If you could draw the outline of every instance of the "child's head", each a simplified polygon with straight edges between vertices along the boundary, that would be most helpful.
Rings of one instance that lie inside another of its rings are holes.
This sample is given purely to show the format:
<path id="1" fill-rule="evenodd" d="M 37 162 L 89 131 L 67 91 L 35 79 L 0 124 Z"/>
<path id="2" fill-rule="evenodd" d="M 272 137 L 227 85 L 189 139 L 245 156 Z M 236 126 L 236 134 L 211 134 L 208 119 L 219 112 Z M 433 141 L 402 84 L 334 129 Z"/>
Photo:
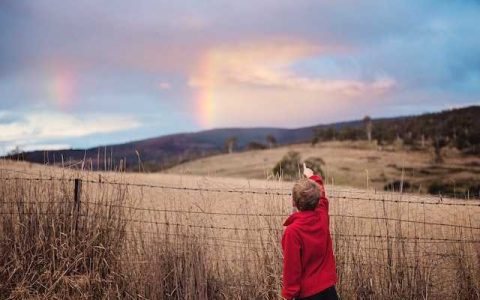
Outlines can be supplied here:
<path id="1" fill-rule="evenodd" d="M 295 183 L 292 194 L 293 202 L 294 206 L 300 211 L 313 210 L 317 207 L 320 197 L 320 192 L 319 188 L 317 184 L 311 180 L 304 178 Z"/>

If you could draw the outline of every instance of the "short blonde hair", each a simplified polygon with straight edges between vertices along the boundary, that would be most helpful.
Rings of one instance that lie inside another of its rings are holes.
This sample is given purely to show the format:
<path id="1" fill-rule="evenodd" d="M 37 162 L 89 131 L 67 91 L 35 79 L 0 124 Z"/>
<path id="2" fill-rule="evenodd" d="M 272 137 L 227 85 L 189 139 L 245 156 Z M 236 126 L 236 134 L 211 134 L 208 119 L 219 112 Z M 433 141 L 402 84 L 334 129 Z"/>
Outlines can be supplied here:
<path id="1" fill-rule="evenodd" d="M 292 193 L 293 201 L 298 210 L 302 211 L 309 210 L 313 210 L 317 207 L 321 194 L 320 190 L 317 184 L 311 180 L 305 178 L 301 179 L 295 183 Z"/>

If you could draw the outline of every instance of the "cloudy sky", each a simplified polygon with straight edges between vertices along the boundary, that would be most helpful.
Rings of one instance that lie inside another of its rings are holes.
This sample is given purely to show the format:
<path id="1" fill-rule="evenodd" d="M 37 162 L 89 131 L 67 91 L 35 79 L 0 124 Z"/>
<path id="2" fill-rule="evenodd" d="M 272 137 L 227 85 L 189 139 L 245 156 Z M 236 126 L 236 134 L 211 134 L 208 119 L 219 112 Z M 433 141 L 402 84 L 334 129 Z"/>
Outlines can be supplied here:
<path id="1" fill-rule="evenodd" d="M 1 0 L 0 8 L 0 154 L 19 146 L 26 150 L 51 148 L 84 147 L 139 139 L 171 133 L 221 127 L 281 126 L 293 127 L 361 118 L 367 114 L 375 117 L 415 114 L 480 103 L 480 2 L 471 0 L 431 1 L 403 0 L 399 1 L 367 0 L 312 1 L 300 0 L 225 1 L 207 0 L 160 1 L 52 0 L 29 1 L 17 0 Z"/>

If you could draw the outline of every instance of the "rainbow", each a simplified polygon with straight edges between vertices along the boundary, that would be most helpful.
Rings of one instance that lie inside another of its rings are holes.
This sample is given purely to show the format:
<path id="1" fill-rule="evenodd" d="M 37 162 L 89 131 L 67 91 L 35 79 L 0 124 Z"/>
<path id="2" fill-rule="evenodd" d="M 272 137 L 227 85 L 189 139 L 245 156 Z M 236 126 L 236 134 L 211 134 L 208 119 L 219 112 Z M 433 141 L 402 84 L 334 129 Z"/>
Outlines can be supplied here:
<path id="1" fill-rule="evenodd" d="M 215 61 L 215 56 L 210 53 L 208 53 L 202 60 L 198 69 L 197 78 L 199 82 L 196 83 L 197 87 L 196 104 L 196 114 L 199 125 L 203 128 L 208 128 L 214 125 L 215 119 L 215 110 L 216 106 L 215 95 L 215 88 L 217 81 L 217 73 Z"/>
<path id="2" fill-rule="evenodd" d="M 202 88 L 197 99 L 197 103 L 199 120 L 199 124 L 204 128 L 208 128 L 212 126 L 214 122 L 214 106 L 213 93 L 213 89 L 209 88 Z"/>
<path id="3" fill-rule="evenodd" d="M 67 109 L 72 102 L 74 97 L 76 81 L 73 72 L 67 68 L 63 67 L 55 67 L 48 73 L 47 90 L 48 97 L 52 103 L 62 109 Z"/>

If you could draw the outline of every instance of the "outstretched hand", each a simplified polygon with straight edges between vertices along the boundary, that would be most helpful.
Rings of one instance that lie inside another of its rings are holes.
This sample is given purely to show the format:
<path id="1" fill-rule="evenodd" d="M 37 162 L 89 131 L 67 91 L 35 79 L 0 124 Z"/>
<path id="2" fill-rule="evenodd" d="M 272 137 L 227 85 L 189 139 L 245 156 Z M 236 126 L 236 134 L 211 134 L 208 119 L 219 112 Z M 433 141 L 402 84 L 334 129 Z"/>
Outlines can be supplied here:
<path id="1" fill-rule="evenodd" d="M 313 170 L 307 167 L 305 163 L 303 163 L 303 175 L 307 178 L 309 178 L 314 175 L 314 174 Z"/>

